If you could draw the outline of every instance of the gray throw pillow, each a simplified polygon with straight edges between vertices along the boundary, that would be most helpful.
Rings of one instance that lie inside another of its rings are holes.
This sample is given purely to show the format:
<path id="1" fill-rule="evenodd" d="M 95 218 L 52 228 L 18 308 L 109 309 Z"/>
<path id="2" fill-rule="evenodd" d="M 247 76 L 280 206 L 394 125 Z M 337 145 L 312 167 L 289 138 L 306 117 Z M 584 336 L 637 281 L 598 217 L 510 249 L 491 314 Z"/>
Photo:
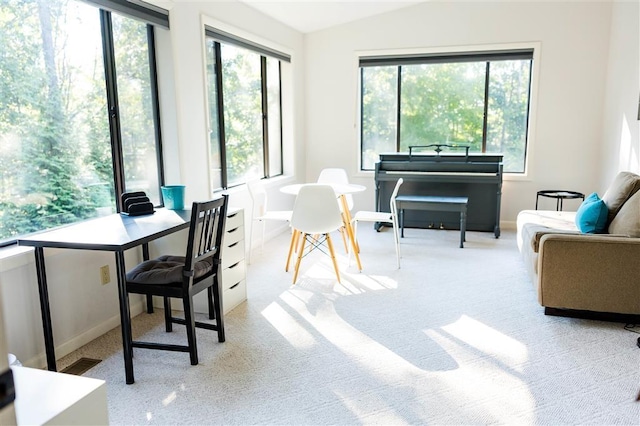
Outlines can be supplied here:
<path id="1" fill-rule="evenodd" d="M 631 237 L 640 237 L 640 191 L 638 191 L 624 203 L 611 223 L 609 227 L 609 234 L 620 234 L 627 235 Z"/>
<path id="2" fill-rule="evenodd" d="M 640 189 L 640 176 L 634 173 L 623 171 L 618 174 L 603 196 L 602 199 L 607 206 L 608 210 L 608 223 L 610 224 L 626 200 L 634 194 Z"/>

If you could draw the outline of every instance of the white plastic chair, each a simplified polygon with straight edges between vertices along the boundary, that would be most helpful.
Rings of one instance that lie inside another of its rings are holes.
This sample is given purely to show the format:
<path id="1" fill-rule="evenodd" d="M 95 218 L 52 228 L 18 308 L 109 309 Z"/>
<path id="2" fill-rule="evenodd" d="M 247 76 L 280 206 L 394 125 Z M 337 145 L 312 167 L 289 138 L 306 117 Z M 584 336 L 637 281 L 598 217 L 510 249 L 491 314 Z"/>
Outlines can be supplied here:
<path id="1" fill-rule="evenodd" d="M 357 230 L 358 222 L 362 221 L 371 222 L 379 222 L 392 223 L 397 260 L 398 270 L 400 267 L 400 252 L 398 218 L 396 204 L 396 197 L 403 182 L 403 178 L 399 178 L 390 197 L 390 212 L 359 211 L 354 215 L 353 220 L 354 235 L 356 235 L 356 243 L 357 241 Z M 359 250 L 359 245 L 357 245 L 357 246 Z"/>
<path id="2" fill-rule="evenodd" d="M 349 184 L 348 174 L 344 168 L 326 168 L 321 170 L 316 183 L 329 184 Z M 340 230 L 346 254 L 349 252 L 347 231 L 341 226 Z M 346 200 L 349 211 L 353 210 L 353 198 L 351 194 L 345 194 L 344 196 Z M 339 204 L 340 210 L 344 214 L 342 204 Z"/>
<path id="3" fill-rule="evenodd" d="M 291 223 L 293 230 L 287 261 L 287 268 L 294 248 L 297 244 L 299 237 L 302 236 L 302 243 L 298 250 L 297 258 L 293 280 L 294 285 L 296 282 L 302 257 L 319 247 L 326 241 L 338 281 L 340 283 L 340 275 L 330 234 L 343 226 L 343 222 L 335 192 L 331 186 L 320 184 L 311 184 L 302 186 L 295 201 Z M 310 244 L 309 249 L 305 255 L 305 246 L 307 242 Z"/>
<path id="4" fill-rule="evenodd" d="M 253 223 L 258 222 L 262 223 L 261 250 L 262 250 L 264 246 L 266 221 L 282 221 L 291 222 L 292 212 L 291 210 L 279 211 L 273 210 L 269 211 L 267 207 L 268 201 L 267 194 L 265 188 L 260 180 L 252 180 L 246 183 L 252 202 L 252 228 L 249 233 L 249 262 L 251 258 L 253 229 Z"/>
<path id="5" fill-rule="evenodd" d="M 322 169 L 317 180 L 317 183 L 328 184 L 334 183 L 341 184 L 348 184 L 349 182 L 348 176 L 346 170 L 341 168 L 326 168 Z M 353 198 L 350 194 L 346 194 L 347 203 L 350 210 L 353 209 Z"/>

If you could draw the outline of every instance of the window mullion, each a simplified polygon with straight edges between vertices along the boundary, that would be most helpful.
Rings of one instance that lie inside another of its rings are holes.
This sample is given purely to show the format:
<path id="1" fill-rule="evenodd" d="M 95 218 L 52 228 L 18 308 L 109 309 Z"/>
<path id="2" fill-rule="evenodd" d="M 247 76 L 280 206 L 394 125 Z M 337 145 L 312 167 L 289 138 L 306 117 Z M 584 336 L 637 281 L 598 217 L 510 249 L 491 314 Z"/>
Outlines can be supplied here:
<path id="1" fill-rule="evenodd" d="M 100 10 L 101 25 L 106 87 L 112 157 L 116 203 L 118 212 L 122 211 L 121 199 L 121 195 L 125 190 L 123 157 L 118 98 L 114 44 L 111 17 L 111 13 L 104 10 Z"/>
<path id="2" fill-rule="evenodd" d="M 148 50 L 149 66 L 151 88 L 152 108 L 155 136 L 157 157 L 158 181 L 159 185 L 164 185 L 164 177 L 163 156 L 160 120 L 160 112 L 157 77 L 157 69 L 155 49 L 155 37 L 154 26 L 147 24 L 147 39 L 149 48 Z"/>
<path id="3" fill-rule="evenodd" d="M 396 152 L 400 152 L 401 144 L 401 115 L 402 85 L 402 66 L 398 66 L 397 69 L 397 110 L 396 133 Z"/>
<path id="4" fill-rule="evenodd" d="M 483 153 L 486 152 L 487 144 L 488 110 L 489 98 L 489 93 L 490 71 L 490 63 L 488 60 L 486 63 L 485 81 L 484 100 L 483 122 L 482 131 L 482 147 L 481 149 Z"/>
<path id="5" fill-rule="evenodd" d="M 262 114 L 262 123 L 263 145 L 263 177 L 270 177 L 269 156 L 268 118 L 268 102 L 267 95 L 268 97 L 267 78 L 267 63 L 265 55 L 260 57 L 261 63 L 261 92 Z"/>
<path id="6" fill-rule="evenodd" d="M 224 106 L 223 91 L 222 70 L 221 47 L 219 41 L 214 43 L 215 66 L 217 93 L 218 134 L 219 138 L 221 165 L 221 185 L 225 190 L 228 186 L 228 179 L 226 153 L 226 138 L 224 118 Z"/>

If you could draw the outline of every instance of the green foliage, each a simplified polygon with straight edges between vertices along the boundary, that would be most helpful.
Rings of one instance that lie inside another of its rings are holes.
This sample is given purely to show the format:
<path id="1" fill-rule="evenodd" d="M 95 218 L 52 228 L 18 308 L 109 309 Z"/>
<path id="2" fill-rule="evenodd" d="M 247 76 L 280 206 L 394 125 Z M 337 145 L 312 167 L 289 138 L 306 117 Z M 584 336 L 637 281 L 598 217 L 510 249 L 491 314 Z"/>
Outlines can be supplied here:
<path id="1" fill-rule="evenodd" d="M 245 182 L 249 177 L 263 177 L 263 151 L 261 59 L 260 55 L 247 50 L 228 45 L 222 45 L 223 92 L 224 104 L 225 143 L 227 166 L 228 185 L 232 186 L 236 184 Z"/>
<path id="2" fill-rule="evenodd" d="M 85 51 L 78 62 L 78 52 L 71 52 L 69 45 L 83 37 L 92 38 L 90 34 L 82 33 L 86 28 L 75 29 L 82 20 L 94 19 L 90 25 L 93 31 L 99 31 L 98 13 L 87 5 L 62 0 L 3 0 L 0 4 L 0 39 L 4 47 L 0 56 L 0 191 L 0 240 L 85 219 L 94 215 L 96 206 L 104 204 L 104 196 L 96 198 L 89 186 L 90 181 L 112 181 L 111 158 L 105 110 L 104 76 L 99 71 L 102 64 Z"/>
<path id="3" fill-rule="evenodd" d="M 470 146 L 470 152 L 487 152 L 504 153 L 505 171 L 524 172 L 528 111 L 530 61 L 522 60 L 505 61 L 449 63 L 371 67 L 362 69 L 362 134 L 363 168 L 372 170 L 380 152 L 396 152 L 397 136 L 397 127 L 400 126 L 399 151 L 407 151 L 412 146 L 443 144 Z M 487 124 L 487 139 L 483 141 L 485 81 L 489 72 L 489 90 Z M 398 75 L 401 80 L 400 106 L 398 104 Z"/>

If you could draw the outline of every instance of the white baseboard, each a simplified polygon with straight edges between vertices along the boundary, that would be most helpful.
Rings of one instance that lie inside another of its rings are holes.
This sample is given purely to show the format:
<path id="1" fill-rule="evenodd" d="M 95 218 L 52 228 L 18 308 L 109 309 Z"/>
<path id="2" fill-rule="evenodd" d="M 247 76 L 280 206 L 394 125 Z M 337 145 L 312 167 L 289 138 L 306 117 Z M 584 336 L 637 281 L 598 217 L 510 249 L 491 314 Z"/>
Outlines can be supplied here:
<path id="1" fill-rule="evenodd" d="M 113 329 L 121 325 L 119 314 L 112 317 L 92 328 L 84 332 L 61 344 L 55 346 L 55 351 L 57 360 L 69 354 Z M 46 353 L 41 353 L 36 356 L 26 361 L 20 360 L 23 365 L 27 367 L 38 368 L 46 368 Z M 135 317 L 146 309 L 146 298 L 131 304 L 130 309 L 131 317 Z"/>

